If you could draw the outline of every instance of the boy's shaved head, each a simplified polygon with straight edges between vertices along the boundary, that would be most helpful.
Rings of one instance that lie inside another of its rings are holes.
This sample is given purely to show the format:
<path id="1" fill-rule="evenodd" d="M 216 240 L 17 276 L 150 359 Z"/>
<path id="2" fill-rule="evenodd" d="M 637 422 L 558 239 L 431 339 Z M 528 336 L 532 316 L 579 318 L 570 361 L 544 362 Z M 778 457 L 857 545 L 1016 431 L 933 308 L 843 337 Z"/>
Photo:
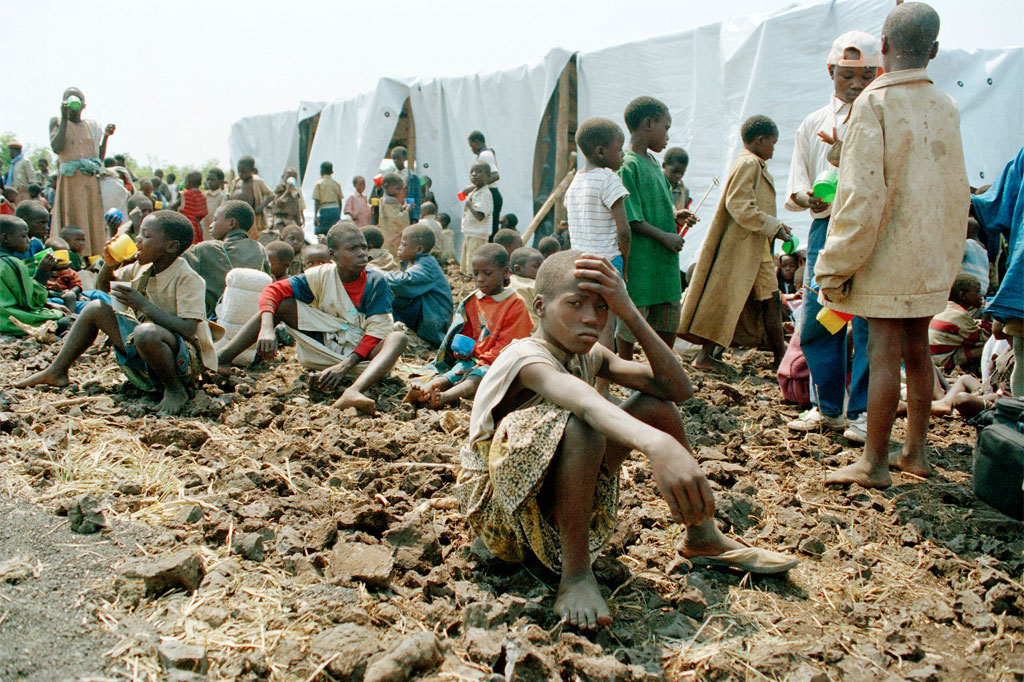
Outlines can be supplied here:
<path id="1" fill-rule="evenodd" d="M 295 254 L 291 245 L 286 242 L 278 240 L 268 243 L 265 248 L 268 257 L 274 257 L 280 260 L 289 262 L 293 260 Z"/>
<path id="2" fill-rule="evenodd" d="M 489 174 L 491 171 L 489 164 L 485 162 L 481 161 L 477 161 L 471 166 L 471 170 L 476 169 L 482 170 L 484 173 Z"/>
<path id="3" fill-rule="evenodd" d="M 583 256 L 582 252 L 571 250 L 557 252 L 545 259 L 538 270 L 534 289 L 536 294 L 543 296 L 545 300 L 550 301 L 571 286 L 574 280 L 575 262 Z"/>
<path id="4" fill-rule="evenodd" d="M 506 268 L 509 262 L 509 255 L 507 250 L 499 244 L 493 243 L 488 243 L 477 248 L 472 255 L 472 259 L 485 259 L 489 260 L 499 267 Z"/>
<path id="5" fill-rule="evenodd" d="M 135 193 L 127 199 L 127 206 L 130 211 L 139 208 L 140 210 L 144 209 L 153 210 L 153 204 L 151 200 L 142 193 Z"/>
<path id="6" fill-rule="evenodd" d="M 402 159 L 407 159 L 407 149 L 403 146 L 397 146 L 391 149 L 391 158 L 395 160 L 396 156 Z"/>
<path id="7" fill-rule="evenodd" d="M 763 115 L 754 115 L 746 120 L 743 124 L 741 130 L 741 136 L 744 143 L 751 143 L 759 137 L 778 137 L 779 133 L 778 127 L 772 119 Z"/>
<path id="8" fill-rule="evenodd" d="M 434 203 L 429 201 L 426 201 L 421 204 L 420 209 L 420 216 L 437 215 L 437 207 Z"/>
<path id="9" fill-rule="evenodd" d="M 254 222 L 255 216 L 253 209 L 247 202 L 239 200 L 230 200 L 223 203 L 224 216 L 228 219 L 234 219 L 237 223 L 239 229 L 247 231 L 251 228 Z"/>
<path id="10" fill-rule="evenodd" d="M 345 238 L 355 235 L 362 236 L 361 229 L 351 222 L 347 221 L 334 224 L 327 233 L 326 244 L 330 250 L 338 249 Z"/>
<path id="11" fill-rule="evenodd" d="M 67 241 L 70 241 L 79 236 L 84 236 L 85 232 L 81 228 L 74 226 L 67 226 L 62 229 L 60 233 L 61 238 Z"/>
<path id="12" fill-rule="evenodd" d="M 147 218 L 147 222 L 159 229 L 163 233 L 165 240 L 177 242 L 179 246 L 176 255 L 180 255 L 191 246 L 194 238 L 194 231 L 191 223 L 187 217 L 177 211 L 161 210 L 153 213 Z"/>
<path id="13" fill-rule="evenodd" d="M 403 232 L 403 236 L 417 246 L 421 248 L 423 253 L 428 253 L 435 247 L 435 236 L 433 230 L 427 225 L 416 224 L 406 228 Z"/>
<path id="14" fill-rule="evenodd" d="M 543 256 L 539 250 L 529 247 L 521 247 L 514 250 L 510 257 L 510 267 L 514 270 L 518 267 L 522 267 L 534 258 L 539 258 L 543 259 Z"/>
<path id="15" fill-rule="evenodd" d="M 575 136 L 576 141 L 583 154 L 589 158 L 593 155 L 597 147 L 611 145 L 619 136 L 623 136 L 621 129 L 616 123 L 606 118 L 595 117 L 585 120 L 579 127 Z"/>
<path id="16" fill-rule="evenodd" d="M 9 235 L 14 233 L 17 229 L 22 228 L 28 229 L 26 223 L 18 217 L 7 214 L 0 214 L 0 235 Z"/>
<path id="17" fill-rule="evenodd" d="M 661 117 L 669 114 L 668 106 L 654 97 L 642 96 L 631 101 L 627 106 L 624 113 L 624 117 L 628 130 L 632 133 L 640 127 L 645 119 L 660 119 Z"/>
<path id="18" fill-rule="evenodd" d="M 955 302 L 959 302 L 963 300 L 964 295 L 976 288 L 980 289 L 980 281 L 972 275 L 962 273 L 958 274 L 951 288 L 949 299 Z"/>
<path id="19" fill-rule="evenodd" d="M 510 251 L 520 248 L 523 245 L 522 238 L 516 230 L 507 228 L 501 228 L 493 235 L 493 243 L 498 244 Z"/>
<path id="20" fill-rule="evenodd" d="M 667 166 L 684 166 L 689 164 L 689 156 L 685 149 L 678 147 L 674 147 L 667 149 L 662 163 Z"/>
<path id="21" fill-rule="evenodd" d="M 396 173 L 388 173 L 383 176 L 381 185 L 385 187 L 390 186 L 396 186 L 400 187 L 404 185 L 404 182 L 401 176 Z"/>
<path id="22" fill-rule="evenodd" d="M 561 245 L 558 240 L 550 236 L 542 238 L 538 243 L 537 248 L 546 259 L 561 250 Z"/>
<path id="23" fill-rule="evenodd" d="M 325 260 L 329 260 L 329 249 L 327 244 L 310 244 L 302 248 L 301 257 L 304 263 L 313 258 L 321 258 Z"/>
<path id="24" fill-rule="evenodd" d="M 255 161 L 254 157 L 246 155 L 241 157 L 238 161 L 238 166 L 242 166 L 253 169 L 255 168 Z"/>
<path id="25" fill-rule="evenodd" d="M 939 15 L 927 4 L 919 2 L 908 2 L 896 6 L 888 15 L 883 26 L 882 35 L 899 57 L 923 58 L 929 55 L 937 39 L 940 27 Z"/>
<path id="26" fill-rule="evenodd" d="M 48 217 L 49 213 L 45 207 L 41 202 L 34 200 L 26 200 L 18 203 L 15 211 L 15 215 L 23 220 L 27 223 L 35 219 Z"/>
<path id="27" fill-rule="evenodd" d="M 371 226 L 362 227 L 362 232 L 369 248 L 378 249 L 383 247 L 384 239 L 383 233 L 379 228 Z"/>

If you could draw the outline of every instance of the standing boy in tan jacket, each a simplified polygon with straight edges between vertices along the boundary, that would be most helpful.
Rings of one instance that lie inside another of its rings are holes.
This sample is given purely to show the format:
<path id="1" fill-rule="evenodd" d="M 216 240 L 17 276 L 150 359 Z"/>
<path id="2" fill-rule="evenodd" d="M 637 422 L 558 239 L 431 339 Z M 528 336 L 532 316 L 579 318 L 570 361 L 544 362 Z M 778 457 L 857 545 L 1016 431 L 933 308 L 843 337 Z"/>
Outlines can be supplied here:
<path id="1" fill-rule="evenodd" d="M 829 234 L 814 270 L 824 306 L 867 318 L 869 325 L 868 353 L 870 366 L 867 437 L 862 459 L 829 475 L 828 482 L 878 488 L 891 485 L 889 465 L 921 477 L 931 474 L 925 449 L 934 371 L 929 357 L 928 328 L 931 317 L 944 309 L 948 291 L 959 269 L 963 248 L 963 228 L 969 208 L 969 192 L 959 127 L 959 113 L 954 100 L 933 85 L 925 69 L 938 50 L 939 16 L 929 5 L 913 2 L 897 6 L 888 16 L 883 27 L 881 48 L 884 74 L 870 84 L 854 104 L 842 153 L 839 184 Z M 889 460 L 888 446 L 900 392 L 900 360 L 906 366 L 908 415 L 907 436 L 902 451 Z"/>

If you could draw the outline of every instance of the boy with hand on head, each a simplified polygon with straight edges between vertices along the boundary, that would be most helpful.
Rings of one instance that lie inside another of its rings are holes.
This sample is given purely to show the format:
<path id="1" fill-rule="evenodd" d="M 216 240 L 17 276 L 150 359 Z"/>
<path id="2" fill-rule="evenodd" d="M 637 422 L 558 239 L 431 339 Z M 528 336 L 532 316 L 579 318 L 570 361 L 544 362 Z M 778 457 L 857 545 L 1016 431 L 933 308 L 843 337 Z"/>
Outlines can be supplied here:
<path id="1" fill-rule="evenodd" d="M 509 287 L 522 297 L 525 303 L 535 329 L 538 321 L 533 305 L 536 273 L 544 259 L 543 255 L 536 249 L 525 247 L 521 247 L 512 252 L 510 258 L 511 278 Z"/>
<path id="2" fill-rule="evenodd" d="M 217 210 L 229 197 L 224 190 L 225 174 L 221 169 L 214 167 L 207 171 L 204 194 L 207 213 L 200 221 L 200 229 L 204 240 L 211 239 L 210 228 Z"/>
<path id="3" fill-rule="evenodd" d="M 410 225 L 410 211 L 412 205 L 403 201 L 402 197 L 404 186 L 401 176 L 395 173 L 389 173 L 383 176 L 381 185 L 383 193 L 380 199 L 378 227 L 384 236 L 384 246 L 393 256 L 397 256 L 398 248 L 403 230 Z"/>
<path id="4" fill-rule="evenodd" d="M 256 342 L 258 356 L 273 357 L 277 353 L 276 323 L 283 322 L 296 341 L 298 362 L 304 367 L 317 372 L 310 380 L 311 387 L 326 391 L 336 390 L 348 376 L 355 379 L 333 406 L 341 409 L 353 407 L 369 414 L 376 414 L 376 403 L 363 392 L 389 374 L 407 345 L 406 334 L 394 330 L 392 315 L 392 294 L 381 272 L 367 269 L 366 241 L 361 231 L 354 224 L 344 222 L 333 225 L 325 240 L 333 261 L 269 285 L 261 294 L 258 312 L 219 353 L 219 361 L 225 365 Z"/>
<path id="5" fill-rule="evenodd" d="M 315 235 L 325 235 L 333 225 L 341 219 L 341 208 L 343 200 L 343 194 L 341 186 L 333 177 L 333 164 L 329 161 L 323 161 L 320 166 L 321 178 L 315 184 L 312 196 L 314 203 L 314 215 Z"/>
<path id="6" fill-rule="evenodd" d="M 430 228 L 420 223 L 406 228 L 403 232 L 398 255 L 402 270 L 383 273 L 394 296 L 393 313 L 395 320 L 404 324 L 430 345 L 436 347 L 440 345 L 452 321 L 454 305 L 450 286 L 444 273 L 434 257 L 430 253 L 434 246 L 434 234 Z"/>
<path id="7" fill-rule="evenodd" d="M 672 194 L 674 207 L 678 210 L 688 208 L 690 201 L 690 194 L 682 180 L 688 167 L 689 159 L 688 154 L 684 148 L 674 147 L 666 150 L 662 165 L 662 169 L 669 183 Z"/>
<path id="8" fill-rule="evenodd" d="M 255 217 L 251 208 L 243 201 L 229 200 L 218 208 L 211 226 L 211 240 L 193 244 L 181 257 L 205 282 L 205 303 L 208 319 L 213 319 L 217 305 L 224 293 L 228 271 L 237 268 L 250 268 L 271 274 L 271 267 L 263 246 L 248 236 Z"/>
<path id="9" fill-rule="evenodd" d="M 396 258 L 384 246 L 384 235 L 379 228 L 368 226 L 361 229 L 367 242 L 369 260 L 368 267 L 376 268 L 382 271 L 387 271 L 396 272 L 401 270 L 400 265 Z"/>
<path id="10" fill-rule="evenodd" d="M 64 319 L 68 321 L 58 323 L 58 330 L 63 331 L 70 323 L 70 318 L 64 318 L 64 313 L 49 303 L 45 284 L 57 263 L 52 254 L 47 254 L 37 265 L 34 273 L 30 272 L 29 268 L 18 254 L 28 251 L 28 228 L 22 219 L 9 215 L 0 215 L 0 333 L 22 336 L 26 333 L 7 319 L 13 317 L 22 323 L 37 327 L 51 320 L 58 321 Z"/>
<path id="11" fill-rule="evenodd" d="M 275 198 L 275 194 L 269 186 L 256 172 L 255 159 L 251 156 L 244 156 L 239 159 L 237 166 L 237 176 L 232 182 L 229 188 L 228 193 L 232 199 L 244 201 L 253 209 L 255 218 L 253 225 L 250 229 L 250 238 L 258 239 L 261 233 L 267 229 L 267 224 L 265 211 Z"/>
<path id="12" fill-rule="evenodd" d="M 366 184 L 365 179 L 361 176 L 355 176 L 352 181 L 355 192 L 344 199 L 343 213 L 349 217 L 358 227 L 364 227 L 370 225 L 372 213 L 372 209 L 364 194 Z"/>
<path id="13" fill-rule="evenodd" d="M 270 266 L 270 273 L 275 282 L 276 281 L 287 278 L 289 269 L 295 256 L 295 253 L 291 245 L 283 241 L 272 241 L 264 247 Z"/>
<path id="14" fill-rule="evenodd" d="M 698 338 L 704 345 L 692 364 L 701 369 L 732 371 L 713 354 L 717 346 L 729 348 L 739 320 L 748 300 L 757 302 L 770 345 L 774 354 L 773 371 L 778 368 L 786 349 L 783 327 L 781 301 L 770 243 L 775 239 L 786 240 L 792 238 L 789 228 L 776 218 L 774 181 L 766 167 L 766 161 L 772 158 L 779 130 L 771 119 L 758 115 L 750 118 L 742 125 L 741 134 L 744 146 L 733 163 L 714 217 L 699 252 L 693 277 L 684 296 L 679 333 Z"/>
<path id="15" fill-rule="evenodd" d="M 470 181 L 473 188 L 465 199 L 461 226 L 462 238 L 460 269 L 463 274 L 473 276 L 473 260 L 475 252 L 490 239 L 492 232 L 493 197 L 487 185 L 490 169 L 486 163 L 477 162 L 470 168 Z"/>
<path id="16" fill-rule="evenodd" d="M 814 268 L 823 306 L 867 318 L 869 328 L 868 357 L 870 368 L 866 438 L 863 456 L 855 463 L 828 475 L 826 482 L 880 488 L 891 485 L 890 465 L 921 477 L 932 473 L 926 457 L 927 428 L 934 385 L 934 369 L 928 349 L 929 318 L 943 310 L 963 255 L 964 224 L 970 204 L 970 193 L 963 155 L 957 106 L 951 98 L 933 85 L 925 69 L 938 50 L 939 16 L 929 5 L 908 1 L 891 10 L 883 26 L 881 45 L 883 74 L 873 81 L 854 102 L 842 153 L 842 166 L 828 236 Z M 890 459 L 887 449 L 900 396 L 900 361 L 906 368 L 908 422 L 903 450 Z"/>
<path id="17" fill-rule="evenodd" d="M 511 289 L 505 288 L 509 260 L 507 251 L 498 244 L 484 244 L 477 249 L 471 260 L 474 273 L 474 282 L 478 288 L 460 303 L 451 326 L 444 338 L 434 362 L 423 369 L 426 376 L 437 376 L 421 387 L 413 387 L 405 398 L 407 402 L 423 404 L 435 408 L 473 397 L 482 377 L 498 355 L 512 340 L 528 336 L 532 329 L 532 322 L 523 299 Z M 467 354 L 452 349 L 455 335 L 462 335 L 475 341 L 472 350 Z"/>
<path id="18" fill-rule="evenodd" d="M 492 365 L 479 387 L 471 416 L 469 438 L 461 453 L 462 467 L 454 493 L 471 528 L 488 551 L 505 561 L 521 562 L 530 551 L 561 577 L 554 608 L 556 615 L 576 626 L 592 629 L 612 621 L 590 565 L 615 528 L 618 503 L 618 471 L 634 448 L 648 456 L 655 479 L 675 521 L 687 525 L 680 553 L 695 564 L 727 566 L 757 573 L 781 573 L 795 566 L 796 559 L 747 546 L 722 534 L 714 523 L 715 502 L 711 487 L 698 466 L 687 439 L 677 404 L 693 396 L 692 383 L 671 348 L 662 341 L 632 302 L 616 269 L 607 261 L 569 250 L 546 259 L 537 274 L 535 308 L 541 323 L 533 336 L 511 343 Z M 650 365 L 623 360 L 597 342 L 610 312 L 630 326 Z M 598 376 L 634 391 L 620 406 L 607 401 L 593 387 Z"/>
<path id="19" fill-rule="evenodd" d="M 328 264 L 331 260 L 330 251 L 326 244 L 311 244 L 302 248 L 301 256 L 303 271 L 305 271 L 318 266 Z"/>
<path id="20" fill-rule="evenodd" d="M 946 309 L 930 320 L 928 333 L 929 347 L 932 361 L 939 368 L 950 372 L 958 367 L 967 370 L 978 370 L 982 351 L 990 335 L 989 323 L 980 323 L 973 317 L 972 312 L 980 310 L 984 303 L 980 285 L 976 277 L 962 272 L 954 279 Z"/>
<path id="21" fill-rule="evenodd" d="M 202 183 L 202 175 L 197 171 L 190 171 L 185 176 L 184 182 L 185 188 L 179 195 L 177 202 L 180 206 L 179 211 L 189 219 L 193 226 L 194 232 L 194 245 L 202 242 L 204 238 L 199 221 L 207 215 L 207 200 L 200 187 Z"/>
<path id="22" fill-rule="evenodd" d="M 79 315 L 54 361 L 44 370 L 18 382 L 19 387 L 47 384 L 61 387 L 69 384 L 68 369 L 93 344 L 99 331 L 104 332 L 114 346 L 117 362 L 133 384 L 146 391 L 164 391 L 158 409 L 161 414 L 178 414 L 189 400 L 186 388 L 195 384 L 204 367 L 217 371 L 217 362 L 210 328 L 206 320 L 204 300 L 205 283 L 179 256 L 192 244 L 193 229 L 187 218 L 177 212 L 161 210 L 150 215 L 143 223 L 138 241 L 138 257 L 135 263 L 113 270 L 118 264 L 105 247 L 97 287 L 133 311 L 135 316 L 115 312 L 106 302 L 93 300 Z"/>
<path id="23" fill-rule="evenodd" d="M 677 220 L 690 225 L 696 220 L 689 212 L 675 210 L 668 181 L 651 152 L 659 152 L 667 146 L 672 119 L 666 104 L 652 97 L 640 97 L 627 104 L 624 116 L 630 135 L 629 145 L 618 173 L 628 194 L 624 204 L 632 233 L 628 263 L 625 268 L 627 288 L 634 303 L 665 343 L 672 347 L 679 326 L 681 289 L 678 254 L 684 243 L 678 231 Z M 629 327 L 620 321 L 615 331 L 620 356 L 628 360 L 632 358 L 635 340 Z M 580 245 L 573 240 L 573 249 L 579 249 Z"/>

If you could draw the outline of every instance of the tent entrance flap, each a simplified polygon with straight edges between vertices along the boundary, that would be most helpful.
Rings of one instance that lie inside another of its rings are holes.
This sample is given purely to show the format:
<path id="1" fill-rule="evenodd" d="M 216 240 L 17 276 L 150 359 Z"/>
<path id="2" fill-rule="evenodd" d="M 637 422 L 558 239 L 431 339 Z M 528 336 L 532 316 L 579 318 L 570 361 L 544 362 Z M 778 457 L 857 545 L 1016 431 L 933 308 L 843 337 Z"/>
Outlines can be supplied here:
<path id="1" fill-rule="evenodd" d="M 570 169 L 571 158 L 576 149 L 575 135 L 578 124 L 578 112 L 576 56 L 572 55 L 562 71 L 546 107 L 539 126 L 535 145 L 533 179 L 533 208 L 534 214 L 540 209 L 560 181 Z M 534 235 L 534 244 L 544 237 L 552 234 L 555 223 L 566 218 L 564 203 L 558 201 L 553 210 L 544 218 Z M 520 222 L 524 225 L 529 222 L 526 216 L 520 216 Z"/>
<path id="2" fill-rule="evenodd" d="M 395 146 L 402 146 L 406 148 L 409 167 L 415 169 L 416 151 L 416 132 L 415 121 L 410 102 L 410 98 L 406 98 L 399 114 L 394 131 L 388 145 L 388 151 L 387 155 L 390 159 L 391 151 Z"/>
<path id="3" fill-rule="evenodd" d="M 305 177 L 309 157 L 309 153 L 313 143 L 320 118 L 320 114 L 318 113 L 313 116 L 302 120 L 298 124 L 299 145 L 298 149 L 299 157 L 299 167 L 300 179 Z"/>

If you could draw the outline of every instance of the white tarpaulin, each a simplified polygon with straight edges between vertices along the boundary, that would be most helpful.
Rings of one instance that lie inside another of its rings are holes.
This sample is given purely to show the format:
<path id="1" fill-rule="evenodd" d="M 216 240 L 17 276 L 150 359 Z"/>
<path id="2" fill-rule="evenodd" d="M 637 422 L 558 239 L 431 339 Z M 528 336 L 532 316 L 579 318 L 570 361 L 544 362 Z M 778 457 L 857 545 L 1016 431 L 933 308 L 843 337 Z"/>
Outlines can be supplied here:
<path id="1" fill-rule="evenodd" d="M 608 117 L 624 127 L 623 110 L 630 99 L 642 95 L 656 96 L 668 105 L 673 118 L 669 146 L 682 146 L 689 152 L 690 162 L 685 181 L 696 201 L 718 175 L 723 182 L 741 145 L 739 129 L 743 121 L 755 114 L 770 115 L 780 128 L 780 138 L 768 166 L 775 179 L 779 215 L 805 243 L 810 222 L 809 213 L 790 213 L 783 207 L 795 132 L 804 117 L 827 102 L 833 88 L 825 64 L 833 38 L 857 28 L 879 36 L 886 15 L 892 8 L 891 0 L 846 0 L 791 8 L 772 15 L 734 19 L 665 37 L 579 55 L 579 120 L 594 116 Z M 1020 48 L 969 52 L 941 50 L 941 33 L 939 55 L 929 69 L 938 85 L 958 99 L 961 108 L 964 143 L 970 180 L 976 184 L 990 181 L 1021 146 L 1024 122 L 1019 115 L 1007 116 L 1007 112 L 1020 112 L 1024 103 L 1024 51 Z M 693 261 L 720 196 L 720 186 L 712 191 L 699 215 L 704 221 L 691 231 L 680 260 L 683 267 Z"/>
<path id="2" fill-rule="evenodd" d="M 298 168 L 298 119 L 296 110 L 246 117 L 233 124 L 229 138 L 230 167 L 236 168 L 238 159 L 247 154 L 254 157 L 259 175 L 273 188 L 278 183 L 285 168 L 289 166 Z"/>

